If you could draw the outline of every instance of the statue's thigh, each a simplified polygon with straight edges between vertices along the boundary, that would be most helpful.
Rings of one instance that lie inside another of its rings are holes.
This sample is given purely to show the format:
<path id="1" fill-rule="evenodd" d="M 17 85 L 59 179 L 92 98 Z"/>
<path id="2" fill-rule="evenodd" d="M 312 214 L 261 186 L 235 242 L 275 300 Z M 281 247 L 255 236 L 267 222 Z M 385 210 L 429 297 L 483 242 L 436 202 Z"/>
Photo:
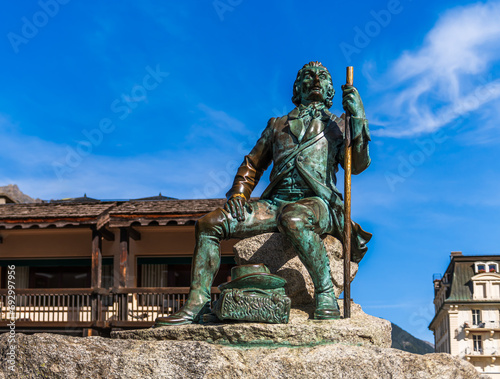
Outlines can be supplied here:
<path id="1" fill-rule="evenodd" d="M 314 232 L 318 234 L 322 234 L 330 232 L 332 225 L 332 213 L 330 208 L 324 200 L 318 197 L 309 197 L 300 200 L 282 209 L 284 211 L 291 208 L 299 216 L 301 215 L 313 228 Z"/>
<path id="2" fill-rule="evenodd" d="M 267 201 L 262 200 L 248 203 L 245 209 L 245 221 L 239 221 L 231 216 L 228 212 L 225 211 L 230 230 L 228 238 L 246 238 L 265 233 L 278 232 L 277 221 L 278 207 Z"/>

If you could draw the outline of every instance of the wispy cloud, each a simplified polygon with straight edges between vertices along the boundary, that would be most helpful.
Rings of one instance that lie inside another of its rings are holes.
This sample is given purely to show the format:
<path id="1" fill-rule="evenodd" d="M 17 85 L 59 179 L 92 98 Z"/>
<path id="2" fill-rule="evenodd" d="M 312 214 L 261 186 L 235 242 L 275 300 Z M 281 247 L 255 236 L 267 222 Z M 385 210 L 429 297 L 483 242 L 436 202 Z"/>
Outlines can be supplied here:
<path id="1" fill-rule="evenodd" d="M 458 118 L 492 105 L 500 98 L 500 80 L 487 74 L 500 60 L 500 1 L 491 1 L 452 9 L 445 13 L 427 35 L 422 46 L 418 50 L 405 52 L 391 65 L 387 73 L 383 75 L 380 82 L 371 83 L 378 89 L 385 88 L 385 94 L 381 99 L 378 115 L 379 119 L 373 122 L 383 128 L 374 130 L 374 134 L 396 137 L 409 137 L 438 130 Z"/>
<path id="2" fill-rule="evenodd" d="M 228 159 L 236 159 L 241 163 L 243 156 L 247 154 L 260 136 L 262 130 L 248 128 L 246 124 L 237 118 L 224 111 L 213 108 L 201 102 L 197 107 L 201 113 L 196 121 L 192 124 L 184 142 L 189 148 L 206 150 L 210 148 L 214 150 L 215 154 L 210 160 L 221 159 L 221 163 Z"/>
<path id="3" fill-rule="evenodd" d="M 239 150 L 246 148 L 246 144 L 238 145 L 238 136 L 242 137 L 250 134 L 241 122 L 225 113 L 201 106 L 206 113 L 205 128 L 214 132 L 209 137 L 201 135 L 193 135 L 196 143 L 188 143 L 174 151 L 159 151 L 125 157 L 116 157 L 103 154 L 90 154 L 79 164 L 71 167 L 63 176 L 58 176 L 54 168 L 54 163 L 59 161 L 68 154 L 68 146 L 41 139 L 37 137 L 23 134 L 21 129 L 5 115 L 0 115 L 0 159 L 3 163 L 0 167 L 0 185 L 18 184 L 22 191 L 33 197 L 48 199 L 86 195 L 102 199 L 135 198 L 155 195 L 160 191 L 165 195 L 181 198 L 223 197 L 230 186 L 236 170 L 242 159 L 242 155 Z M 226 141 L 220 138 L 228 128 L 235 129 L 235 133 Z M 204 141 L 204 147 L 200 149 L 200 141 Z M 232 146 L 233 151 L 228 151 L 227 146 Z M 219 136 L 219 144 L 215 143 Z"/>
<path id="4" fill-rule="evenodd" d="M 36 171 L 42 165 L 49 165 L 57 154 L 64 154 L 64 148 L 52 142 L 46 141 L 34 136 L 24 135 L 20 133 L 17 125 L 11 122 L 8 117 L 4 115 L 0 115 L 0 130 L 1 140 L 0 157 L 4 163 L 4 169 L 7 165 L 10 167 L 23 167 L 25 171 L 29 170 Z"/>
<path id="5" fill-rule="evenodd" d="M 252 133 L 248 130 L 244 123 L 224 111 L 211 108 L 205 104 L 201 103 L 197 107 L 202 113 L 197 123 L 192 126 L 190 132 L 186 137 L 187 140 L 192 142 L 202 137 L 207 143 L 207 145 L 221 145 L 236 146 L 237 142 L 250 137 L 253 137 Z"/>

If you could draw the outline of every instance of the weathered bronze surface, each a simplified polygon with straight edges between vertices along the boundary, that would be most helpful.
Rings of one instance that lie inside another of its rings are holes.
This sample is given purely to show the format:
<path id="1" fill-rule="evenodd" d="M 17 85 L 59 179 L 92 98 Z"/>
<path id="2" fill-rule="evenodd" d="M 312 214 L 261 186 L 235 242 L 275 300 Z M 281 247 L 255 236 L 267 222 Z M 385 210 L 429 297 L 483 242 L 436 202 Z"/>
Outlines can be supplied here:
<path id="1" fill-rule="evenodd" d="M 203 314 L 209 312 L 210 288 L 220 264 L 220 240 L 231 238 L 244 238 L 267 232 L 281 232 L 289 239 L 310 274 L 315 287 L 316 310 L 313 317 L 317 319 L 337 319 L 340 315 L 329 270 L 329 262 L 320 235 L 329 233 L 342 241 L 344 229 L 344 207 L 341 194 L 336 186 L 336 175 L 339 165 L 344 166 L 345 141 L 344 136 L 344 120 L 329 112 L 335 91 L 329 71 L 318 62 L 309 62 L 299 71 L 294 84 L 292 101 L 297 106 L 289 114 L 278 118 L 271 118 L 256 145 L 245 158 L 238 170 L 232 187 L 227 194 L 228 199 L 224 209 L 219 208 L 203 217 L 196 223 L 196 244 L 192 268 L 190 293 L 184 307 L 172 316 L 157 319 L 157 326 L 182 324 L 198 322 Z M 359 174 L 370 165 L 368 146 L 370 135 L 362 101 L 357 90 L 353 86 L 345 85 L 343 89 L 343 108 L 351 114 L 352 144 L 352 174 Z M 366 244 L 372 235 L 362 230 L 358 224 L 352 222 L 351 243 L 351 260 L 359 262 L 367 250 Z M 273 163 L 270 177 L 270 184 L 263 193 L 259 201 L 249 202 L 250 196 L 263 173 Z"/>
<path id="2" fill-rule="evenodd" d="M 231 270 L 231 281 L 219 285 L 219 290 L 234 289 L 259 288 L 259 289 L 270 290 L 284 288 L 286 281 L 285 279 L 279 276 L 271 274 L 268 268 L 263 264 L 251 264 L 247 265 L 234 266 Z"/>
<path id="3" fill-rule="evenodd" d="M 262 290 L 255 288 L 250 288 L 246 289 L 238 289 L 226 290 L 221 293 L 221 296 L 215 304 L 213 311 L 219 320 L 233 320 L 255 322 L 280 323 L 288 323 L 290 312 L 291 300 L 285 294 L 284 289 L 278 290 Z"/>
<path id="4" fill-rule="evenodd" d="M 212 315 L 205 315 L 204 319 L 215 321 L 211 316 L 215 316 L 217 320 L 231 320 L 257 322 L 280 323 L 287 323 L 289 319 L 291 303 L 291 299 L 286 296 L 284 287 L 286 283 L 286 280 L 276 275 L 271 274 L 268 268 L 263 264 L 252 264 L 233 267 L 231 271 L 231 281 L 224 283 L 219 286 L 222 292 L 219 298 L 215 303 Z"/>

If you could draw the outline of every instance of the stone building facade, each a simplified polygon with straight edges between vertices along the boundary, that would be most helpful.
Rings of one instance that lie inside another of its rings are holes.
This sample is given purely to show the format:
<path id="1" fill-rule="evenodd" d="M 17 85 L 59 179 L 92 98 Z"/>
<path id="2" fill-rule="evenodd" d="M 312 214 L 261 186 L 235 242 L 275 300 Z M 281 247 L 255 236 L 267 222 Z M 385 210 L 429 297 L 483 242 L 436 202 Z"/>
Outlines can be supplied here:
<path id="1" fill-rule="evenodd" d="M 472 363 L 478 371 L 492 378 L 500 378 L 500 274 L 499 270 L 500 256 L 487 255 L 479 256 L 466 256 L 459 252 L 452 252 L 450 264 L 442 277 L 434 279 L 434 293 L 435 315 L 428 328 L 434 332 L 436 353 L 443 352 L 458 356 Z"/>

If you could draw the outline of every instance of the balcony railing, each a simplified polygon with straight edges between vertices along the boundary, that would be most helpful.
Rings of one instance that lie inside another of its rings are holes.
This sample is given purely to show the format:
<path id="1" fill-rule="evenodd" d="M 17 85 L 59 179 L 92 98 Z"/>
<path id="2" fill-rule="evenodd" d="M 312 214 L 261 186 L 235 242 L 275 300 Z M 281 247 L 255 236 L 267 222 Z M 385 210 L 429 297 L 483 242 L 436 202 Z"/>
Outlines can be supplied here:
<path id="1" fill-rule="evenodd" d="M 4 328 L 15 318 L 17 328 L 29 327 L 33 328 L 40 327 L 102 328 L 123 327 L 151 327 L 157 317 L 171 314 L 180 309 L 186 300 L 190 288 L 184 287 L 168 287 L 166 288 L 141 288 L 99 289 L 94 290 L 89 288 L 77 289 L 17 289 L 15 296 L 15 307 L 14 312 L 10 313 L 7 290 L 0 290 L 0 327 Z M 212 287 L 212 302 L 217 299 L 219 292 L 218 288 Z"/>
<path id="2" fill-rule="evenodd" d="M 476 351 L 474 351 L 470 349 L 466 349 L 464 356 L 464 357 L 467 361 L 476 360 L 482 360 L 486 359 L 491 361 L 491 363 L 494 363 L 500 356 L 499 352 L 495 349 L 484 349 L 486 350 L 481 349 Z"/>
<path id="3" fill-rule="evenodd" d="M 467 322 L 463 324 L 463 328 L 466 329 L 500 329 L 500 322 L 494 321 L 485 321 L 483 322 L 479 322 L 478 324 L 474 324 Z"/>

